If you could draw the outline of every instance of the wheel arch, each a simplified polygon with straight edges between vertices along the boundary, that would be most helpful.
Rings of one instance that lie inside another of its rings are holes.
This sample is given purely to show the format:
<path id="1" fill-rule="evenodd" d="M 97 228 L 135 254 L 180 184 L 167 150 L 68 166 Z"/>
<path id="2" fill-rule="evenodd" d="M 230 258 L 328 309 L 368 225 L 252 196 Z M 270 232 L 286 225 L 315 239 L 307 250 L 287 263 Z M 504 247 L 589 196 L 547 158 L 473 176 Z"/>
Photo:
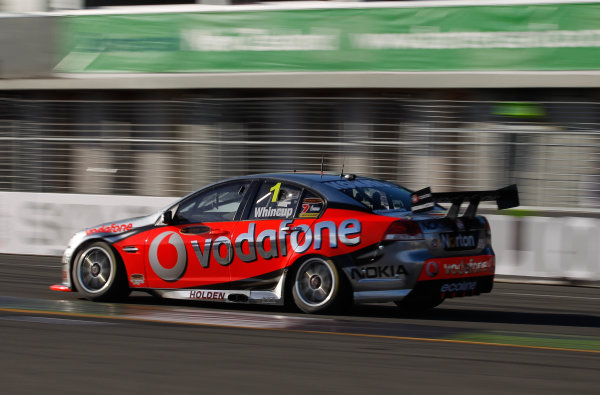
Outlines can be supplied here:
<path id="1" fill-rule="evenodd" d="M 283 303 L 287 305 L 289 303 L 293 303 L 292 290 L 296 269 L 305 261 L 314 257 L 318 257 L 324 259 L 331 259 L 323 255 L 311 253 L 312 254 L 300 255 L 296 255 L 291 259 L 291 263 L 286 266 L 285 278 L 284 282 L 283 295 Z M 334 261 L 334 263 L 337 268 L 337 265 Z"/>
<path id="2" fill-rule="evenodd" d="M 331 261 L 337 270 L 338 272 L 338 279 L 340 283 L 340 297 L 343 298 L 352 300 L 352 286 L 346 273 L 343 269 L 345 260 L 342 256 L 330 257 L 322 254 L 310 253 L 312 254 L 299 255 L 295 256 L 292 262 L 286 268 L 283 292 L 283 302 L 286 306 L 294 303 L 292 292 L 293 284 L 295 280 L 295 271 L 306 261 L 313 258 L 318 258 Z"/>
<path id="3" fill-rule="evenodd" d="M 81 251 L 82 251 L 90 245 L 99 242 L 104 242 L 110 247 L 114 254 L 117 260 L 116 264 L 121 264 L 127 274 L 127 269 L 121 256 L 117 250 L 110 241 L 102 237 L 92 237 L 81 242 L 74 250 L 68 265 L 68 272 L 71 277 L 71 285 L 72 291 L 79 291 L 77 288 L 76 283 L 72 277 L 73 270 L 73 266 Z"/>

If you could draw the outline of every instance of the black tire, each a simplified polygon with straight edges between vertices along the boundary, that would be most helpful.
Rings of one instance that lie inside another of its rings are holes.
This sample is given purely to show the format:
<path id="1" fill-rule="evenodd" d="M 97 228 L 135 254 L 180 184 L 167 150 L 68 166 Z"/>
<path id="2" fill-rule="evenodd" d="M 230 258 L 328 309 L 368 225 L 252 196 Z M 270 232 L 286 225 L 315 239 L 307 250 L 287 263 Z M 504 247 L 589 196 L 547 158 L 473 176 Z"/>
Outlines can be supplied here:
<path id="1" fill-rule="evenodd" d="M 395 301 L 395 304 L 399 307 L 402 312 L 410 314 L 420 314 L 425 313 L 430 311 L 434 308 L 439 305 L 445 300 L 438 295 L 428 296 L 423 296 L 409 295 L 404 299 L 400 301 Z"/>
<path id="2" fill-rule="evenodd" d="M 72 276 L 75 286 L 80 293 L 84 295 L 86 299 L 97 301 L 117 300 L 125 297 L 129 294 L 130 290 L 127 282 L 126 273 L 121 260 L 114 252 L 110 245 L 104 242 L 96 242 L 86 246 L 79 251 L 73 263 L 72 272 Z"/>
<path id="3" fill-rule="evenodd" d="M 333 310 L 338 307 L 342 301 L 341 292 L 342 285 L 339 273 L 335 265 L 331 260 L 320 257 L 310 257 L 299 264 L 292 275 L 292 294 L 295 305 L 302 311 L 306 313 L 320 313 Z"/>

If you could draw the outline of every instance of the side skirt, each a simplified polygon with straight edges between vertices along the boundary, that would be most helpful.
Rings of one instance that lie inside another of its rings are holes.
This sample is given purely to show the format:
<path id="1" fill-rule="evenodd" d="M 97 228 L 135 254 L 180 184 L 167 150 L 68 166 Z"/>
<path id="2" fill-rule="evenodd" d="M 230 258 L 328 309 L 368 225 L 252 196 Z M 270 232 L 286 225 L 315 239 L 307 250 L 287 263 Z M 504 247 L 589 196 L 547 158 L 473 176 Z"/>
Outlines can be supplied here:
<path id="1" fill-rule="evenodd" d="M 283 285 L 285 282 L 285 276 L 282 275 L 277 285 L 273 290 L 268 291 L 262 290 L 258 291 L 246 290 L 221 290 L 199 289 L 157 289 L 152 291 L 164 298 L 170 299 L 189 300 L 220 302 L 232 303 L 280 305 L 284 305 L 283 290 Z"/>

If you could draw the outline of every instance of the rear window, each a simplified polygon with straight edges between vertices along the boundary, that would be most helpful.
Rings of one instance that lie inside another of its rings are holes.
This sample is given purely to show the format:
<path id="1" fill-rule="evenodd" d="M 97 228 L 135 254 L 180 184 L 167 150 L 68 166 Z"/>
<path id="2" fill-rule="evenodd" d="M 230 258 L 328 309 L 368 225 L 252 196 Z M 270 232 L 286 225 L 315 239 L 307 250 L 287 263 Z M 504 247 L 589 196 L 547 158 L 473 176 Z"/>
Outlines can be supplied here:
<path id="1" fill-rule="evenodd" d="M 342 192 L 374 211 L 389 210 L 411 210 L 411 205 L 410 196 L 411 192 L 397 185 L 383 181 L 367 179 L 358 179 L 354 180 L 342 180 L 325 182 L 325 184 Z"/>

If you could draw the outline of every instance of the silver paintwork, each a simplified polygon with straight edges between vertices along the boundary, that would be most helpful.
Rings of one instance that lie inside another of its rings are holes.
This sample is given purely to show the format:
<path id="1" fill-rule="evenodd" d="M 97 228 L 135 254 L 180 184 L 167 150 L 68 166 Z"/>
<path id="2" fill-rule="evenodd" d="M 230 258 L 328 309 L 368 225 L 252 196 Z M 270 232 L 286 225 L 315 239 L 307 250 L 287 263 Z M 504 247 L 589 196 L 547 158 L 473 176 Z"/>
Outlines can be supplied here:
<path id="1" fill-rule="evenodd" d="M 397 241 L 376 246 L 357 257 L 353 265 L 345 265 L 342 270 L 349 281 L 354 292 L 354 299 L 356 303 L 400 301 L 415 287 L 425 261 L 436 258 L 471 255 L 480 255 L 488 248 L 483 227 L 479 231 L 479 240 L 477 246 L 471 250 L 453 251 L 448 251 L 444 249 L 441 242 L 433 242 L 438 239 L 440 233 L 452 231 L 443 219 L 429 219 L 428 224 L 422 226 L 424 239 L 418 240 Z M 419 217 L 415 219 L 423 219 Z"/>
<path id="2" fill-rule="evenodd" d="M 249 299 L 244 303 L 257 304 L 265 304 L 284 305 L 283 294 L 283 288 L 285 281 L 285 274 L 281 276 L 276 287 L 270 291 L 225 290 L 199 289 L 180 289 L 174 290 L 160 289 L 154 291 L 163 298 L 189 300 L 208 301 L 217 301 L 229 303 L 240 303 L 229 299 L 230 296 L 243 295 Z"/>

